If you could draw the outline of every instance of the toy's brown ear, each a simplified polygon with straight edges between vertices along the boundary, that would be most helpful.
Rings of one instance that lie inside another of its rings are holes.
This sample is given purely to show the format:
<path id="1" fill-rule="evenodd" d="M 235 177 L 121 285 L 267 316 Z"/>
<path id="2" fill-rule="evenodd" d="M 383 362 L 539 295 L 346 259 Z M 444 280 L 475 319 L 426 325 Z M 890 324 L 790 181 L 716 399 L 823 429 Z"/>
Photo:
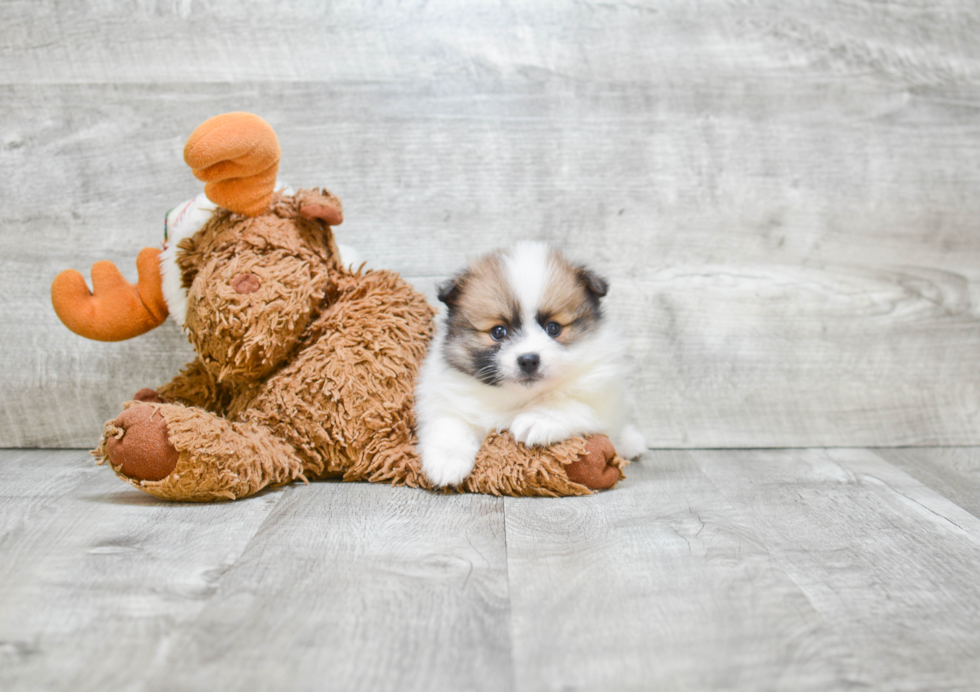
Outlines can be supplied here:
<path id="1" fill-rule="evenodd" d="M 295 196 L 301 215 L 308 219 L 318 219 L 330 226 L 340 225 L 343 221 L 343 208 L 340 199 L 328 191 L 319 189 L 307 190 L 298 190 Z"/>
<path id="2" fill-rule="evenodd" d="M 185 162 L 192 168 L 195 177 L 206 183 L 205 193 L 212 202 L 233 212 L 248 216 L 258 216 L 268 209 L 272 201 L 280 156 L 280 147 L 272 127 L 260 117 L 249 113 L 236 112 L 219 115 L 199 125 L 187 140 L 184 151 Z"/>
<path id="3" fill-rule="evenodd" d="M 52 303 L 59 318 L 72 331 L 86 338 L 103 341 L 121 341 L 143 334 L 160 325 L 168 316 L 168 308 L 163 296 L 159 260 L 160 249 L 144 248 L 136 259 L 139 277 L 137 285 L 129 284 L 112 262 L 105 259 L 94 264 L 91 271 L 94 291 L 90 292 L 82 275 L 74 270 L 65 270 L 56 277 L 51 286 Z"/>

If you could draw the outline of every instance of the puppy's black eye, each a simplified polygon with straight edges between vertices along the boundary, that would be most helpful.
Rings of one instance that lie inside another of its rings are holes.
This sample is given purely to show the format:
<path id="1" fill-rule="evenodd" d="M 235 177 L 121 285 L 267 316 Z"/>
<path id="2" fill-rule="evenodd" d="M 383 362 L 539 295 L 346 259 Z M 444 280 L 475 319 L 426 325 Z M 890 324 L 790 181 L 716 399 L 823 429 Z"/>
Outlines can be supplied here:
<path id="1" fill-rule="evenodd" d="M 554 321 L 550 321 L 545 326 L 545 330 L 548 335 L 552 337 L 557 337 L 561 333 L 562 329 L 562 325 Z"/>
<path id="2" fill-rule="evenodd" d="M 500 341 L 507 336 L 507 328 L 501 325 L 498 325 L 493 327 L 490 331 L 490 335 L 492 339 L 496 341 Z"/>

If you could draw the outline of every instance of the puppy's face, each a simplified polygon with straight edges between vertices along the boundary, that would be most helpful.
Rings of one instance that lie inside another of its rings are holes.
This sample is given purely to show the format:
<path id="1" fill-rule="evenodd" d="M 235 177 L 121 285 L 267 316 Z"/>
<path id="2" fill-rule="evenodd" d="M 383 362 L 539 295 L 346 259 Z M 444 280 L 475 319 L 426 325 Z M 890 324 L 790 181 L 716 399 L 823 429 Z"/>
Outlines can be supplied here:
<path id="1" fill-rule="evenodd" d="M 576 361 L 576 347 L 594 333 L 602 318 L 600 299 L 607 291 L 607 282 L 583 267 L 572 265 L 558 252 L 540 243 L 522 243 L 510 249 L 495 252 L 476 261 L 465 271 L 440 287 L 439 298 L 448 308 L 444 355 L 451 366 L 491 386 L 544 387 L 561 377 Z"/>

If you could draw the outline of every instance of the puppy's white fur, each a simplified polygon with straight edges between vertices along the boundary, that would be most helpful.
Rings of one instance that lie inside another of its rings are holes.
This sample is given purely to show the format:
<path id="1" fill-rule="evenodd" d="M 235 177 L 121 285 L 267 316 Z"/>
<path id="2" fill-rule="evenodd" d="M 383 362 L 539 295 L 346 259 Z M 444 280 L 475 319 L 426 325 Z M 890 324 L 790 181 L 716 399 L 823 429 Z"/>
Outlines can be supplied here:
<path id="1" fill-rule="evenodd" d="M 490 432 L 508 430 L 517 440 L 531 446 L 544 446 L 579 435 L 601 433 L 609 436 L 621 457 L 635 458 L 645 450 L 645 439 L 635 427 L 626 423 L 627 406 L 623 388 L 624 372 L 623 345 L 620 337 L 597 310 L 598 319 L 572 342 L 564 345 L 548 334 L 539 322 L 542 298 L 567 264 L 555 264 L 553 251 L 542 243 L 522 243 L 500 255 L 502 280 L 508 281 L 507 293 L 516 300 L 521 328 L 519 334 L 500 343 L 494 359 L 495 379 L 491 384 L 454 366 L 446 356 L 447 341 L 454 338 L 442 319 L 419 377 L 416 394 L 416 416 L 423 473 L 436 486 L 458 485 L 469 476 L 482 442 Z M 536 379 L 532 383 L 525 380 L 516 358 L 531 352 L 541 357 Z M 487 315 L 484 325 L 492 323 L 497 315 Z"/>

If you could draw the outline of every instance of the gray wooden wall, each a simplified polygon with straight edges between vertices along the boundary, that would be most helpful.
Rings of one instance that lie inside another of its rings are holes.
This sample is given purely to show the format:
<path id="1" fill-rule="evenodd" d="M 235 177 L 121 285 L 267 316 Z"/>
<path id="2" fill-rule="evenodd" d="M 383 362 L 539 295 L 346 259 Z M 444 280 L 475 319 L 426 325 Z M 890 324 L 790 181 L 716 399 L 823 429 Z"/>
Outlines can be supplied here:
<path id="1" fill-rule="evenodd" d="M 183 140 L 201 120 L 227 110 L 253 110 L 274 124 L 283 148 L 281 176 L 295 186 L 327 185 L 344 199 L 347 219 L 339 234 L 378 265 L 399 270 L 427 292 L 472 254 L 528 236 L 553 241 L 613 278 L 608 305 L 630 339 L 640 419 L 653 447 L 980 444 L 980 30 L 980 10 L 972 0 L 836 1 L 490 2 L 459 0 L 410 3 L 236 0 L 102 1 L 2 0 L 0 15 L 0 446 L 90 446 L 102 425 L 137 388 L 164 382 L 191 354 L 174 323 L 126 344 L 89 343 L 61 327 L 49 305 L 48 286 L 58 270 L 112 258 L 133 279 L 136 251 L 161 241 L 163 212 L 200 189 L 181 159 Z"/>

